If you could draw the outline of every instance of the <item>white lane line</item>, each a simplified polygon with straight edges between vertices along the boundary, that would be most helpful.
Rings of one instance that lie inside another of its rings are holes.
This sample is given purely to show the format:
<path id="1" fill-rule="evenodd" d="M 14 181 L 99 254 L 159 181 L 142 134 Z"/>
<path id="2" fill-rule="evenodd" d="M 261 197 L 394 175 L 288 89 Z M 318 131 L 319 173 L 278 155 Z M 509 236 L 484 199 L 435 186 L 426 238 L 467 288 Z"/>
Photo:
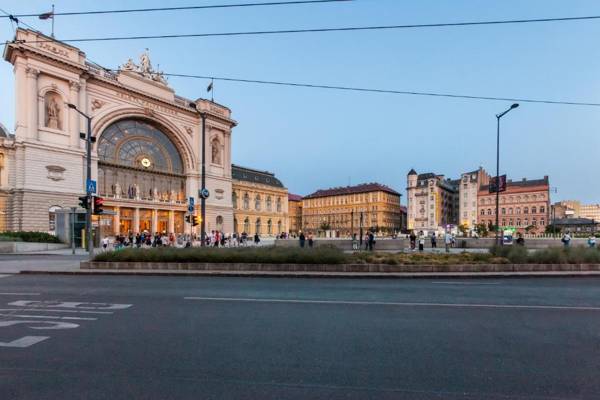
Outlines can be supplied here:
<path id="1" fill-rule="evenodd" d="M 65 310 L 49 309 L 41 307 L 35 308 L 18 308 L 0 309 L 0 312 L 11 311 L 28 311 L 41 312 L 39 311 L 48 312 L 65 313 L 88 314 L 95 314 L 110 315 L 114 314 L 113 312 L 99 311 L 91 311 L 83 310 L 79 311 L 69 310 Z"/>
<path id="2" fill-rule="evenodd" d="M 453 303 L 436 303 L 414 302 L 379 302 L 375 301 L 371 302 L 363 301 L 302 300 L 288 299 L 269 299 L 247 298 L 225 298 L 203 297 L 184 297 L 185 300 L 213 301 L 232 302 L 252 302 L 275 303 L 323 304 L 356 305 L 380 305 L 410 307 L 443 307 L 466 308 L 480 308 L 519 309 L 562 310 L 595 311 L 600 311 L 600 307 L 572 306 L 526 305 L 485 304 Z"/>
<path id="3" fill-rule="evenodd" d="M 0 295 L 15 296 L 21 296 L 19 295 L 28 296 L 38 296 L 41 294 L 39 293 L 17 293 L 3 292 L 5 293 L 0 293 Z"/>
<path id="4" fill-rule="evenodd" d="M 12 275 L 0 274 L 0 278 L 5 278 L 10 276 Z"/>
<path id="5" fill-rule="evenodd" d="M 497 285 L 501 283 L 499 282 L 459 282 L 447 281 L 449 282 L 443 281 L 433 281 L 432 284 L 436 284 L 455 285 Z"/>
<path id="6" fill-rule="evenodd" d="M 12 314 L 7 313 L 9 314 L 0 314 L 0 316 L 12 317 L 25 318 L 35 318 L 50 319 L 71 320 L 91 320 L 89 321 L 97 320 L 97 318 L 85 317 L 71 317 L 65 316 L 67 317 L 57 316 L 35 315 Z"/>
<path id="7" fill-rule="evenodd" d="M 51 337 L 45 336 L 27 336 L 14 340 L 10 342 L 0 342 L 0 347 L 6 347 L 25 348 L 50 338 Z"/>

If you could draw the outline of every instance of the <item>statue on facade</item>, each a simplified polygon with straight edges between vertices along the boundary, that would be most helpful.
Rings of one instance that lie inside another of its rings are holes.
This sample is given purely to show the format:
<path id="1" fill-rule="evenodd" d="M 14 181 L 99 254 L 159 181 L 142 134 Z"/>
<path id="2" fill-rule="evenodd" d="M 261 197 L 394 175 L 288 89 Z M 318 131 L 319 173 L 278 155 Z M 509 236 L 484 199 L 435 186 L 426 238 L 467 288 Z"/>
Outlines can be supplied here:
<path id="1" fill-rule="evenodd" d="M 119 68 L 124 71 L 135 72 L 146 78 L 159 83 L 166 85 L 168 84 L 167 80 L 164 76 L 163 72 L 158 70 L 154 71 L 151 63 L 148 48 L 139 56 L 139 65 L 135 64 L 130 57 L 127 62 Z"/>
<path id="2" fill-rule="evenodd" d="M 59 104 L 54 97 L 55 96 L 51 96 L 47 98 L 46 107 L 46 126 L 53 129 L 61 129 L 60 110 Z"/>
<path id="3" fill-rule="evenodd" d="M 145 76 L 149 76 L 153 72 L 149 55 L 148 49 L 146 49 L 144 53 L 140 56 L 140 72 Z"/>
<path id="4" fill-rule="evenodd" d="M 115 185 L 115 196 L 116 198 L 120 198 L 121 196 L 121 185 L 117 182 Z"/>
<path id="5" fill-rule="evenodd" d="M 220 154 L 219 145 L 218 141 L 214 140 L 212 144 L 212 163 L 217 164 L 221 164 L 221 159 Z"/>
<path id="6" fill-rule="evenodd" d="M 131 58 L 129 58 L 127 62 L 121 67 L 122 70 L 129 71 L 136 71 L 138 70 L 138 66 L 135 64 Z"/>

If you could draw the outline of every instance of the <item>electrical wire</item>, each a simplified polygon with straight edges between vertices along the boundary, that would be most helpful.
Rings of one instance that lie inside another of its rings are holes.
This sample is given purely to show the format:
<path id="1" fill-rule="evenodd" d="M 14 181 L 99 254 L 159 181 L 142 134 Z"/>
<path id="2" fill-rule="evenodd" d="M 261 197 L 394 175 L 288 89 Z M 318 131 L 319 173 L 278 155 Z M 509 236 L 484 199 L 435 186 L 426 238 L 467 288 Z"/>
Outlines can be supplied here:
<path id="1" fill-rule="evenodd" d="M 283 34 L 318 33 L 360 31 L 370 31 L 427 28 L 461 27 L 476 26 L 532 23 L 562 22 L 592 20 L 600 19 L 600 15 L 594 16 L 567 17 L 512 20 L 479 21 L 448 23 L 415 24 L 401 25 L 393 25 L 350 27 L 326 28 L 295 29 L 277 30 L 249 31 L 205 33 L 181 34 L 146 35 L 85 38 L 63 39 L 59 41 L 68 43 L 81 42 L 116 41 L 131 40 L 167 39 L 180 38 L 214 37 L 237 36 L 268 35 Z M 51 42 L 53 40 L 38 40 L 36 41 L 28 41 L 27 43 Z"/>
<path id="2" fill-rule="evenodd" d="M 270 85 L 334 90 L 362 92 L 385 94 L 424 96 L 452 98 L 473 100 L 517 102 L 577 106 L 600 107 L 600 103 L 586 102 L 564 101 L 524 98 L 467 95 L 450 93 L 397 90 L 389 89 L 367 88 L 343 86 L 290 82 L 262 80 L 209 76 L 166 73 L 162 74 L 166 76 L 221 81 Z M 116 73 L 117 70 L 110 70 Z"/>
<path id="3" fill-rule="evenodd" d="M 99 10 L 72 12 L 55 12 L 53 16 L 67 16 L 90 15 L 129 13 L 154 12 L 169 11 L 197 10 L 202 9 L 236 8 L 245 7 L 270 6 L 293 5 L 316 4 L 350 2 L 356 0 L 294 0 L 292 1 L 280 1 L 230 4 L 212 5 L 192 6 L 170 7 L 150 8 L 128 9 L 106 10 Z M 30 13 L 28 14 L 16 14 L 13 16 L 19 18 L 26 17 L 39 17 L 41 13 Z M 5 18 L 8 16 L 0 16 L 0 18 Z"/>

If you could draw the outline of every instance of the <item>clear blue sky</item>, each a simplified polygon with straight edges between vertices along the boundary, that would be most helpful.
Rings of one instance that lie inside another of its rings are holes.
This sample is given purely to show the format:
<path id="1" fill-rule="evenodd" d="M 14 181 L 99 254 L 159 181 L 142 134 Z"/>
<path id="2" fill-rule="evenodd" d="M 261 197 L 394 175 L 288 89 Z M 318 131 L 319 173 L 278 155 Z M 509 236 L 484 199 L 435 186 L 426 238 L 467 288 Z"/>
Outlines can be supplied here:
<path id="1" fill-rule="evenodd" d="M 149 47 L 153 64 L 166 72 L 407 90 L 447 92 L 475 95 L 600 102 L 600 54 L 599 50 L 600 22 L 594 21 L 454 28 L 268 36 L 82 43 L 78 45 L 91 60 L 113 68 Z M 511 103 L 361 93 L 216 82 L 215 100 L 230 107 L 239 125 L 233 132 L 233 160 L 237 164 L 275 172 L 292 193 L 307 194 L 320 188 L 375 181 L 387 184 L 404 193 L 407 171 L 436 172 L 454 178 L 481 165 L 493 174 L 495 167 L 495 115 Z M 599 1 L 556 0 L 446 1 L 357 0 L 349 3 L 78 17 L 57 17 L 56 34 L 58 39 L 119 35 L 186 33 L 420 23 L 591 15 L 600 15 Z M 588 202 L 600 202 L 600 186 L 597 182 L 600 150 L 600 109 L 525 103 L 502 120 L 501 171 L 513 179 L 550 177 L 551 186 L 558 189 L 552 200 L 572 198 Z M 13 67 L 5 62 L 0 63 L 0 121 L 11 129 L 14 125 Z M 165 6 L 165 1 L 56 1 L 57 11 Z M 171 78 L 170 83 L 177 93 L 192 99 L 205 96 L 206 81 Z M 11 13 L 49 11 L 51 2 L 3 0 L 1 7 Z M 171 1 L 167 5 L 226 4 L 221 0 Z M 9 21 L 0 20 L 1 40 L 13 38 Z M 50 22 L 27 18 L 29 23 L 49 34 Z"/>

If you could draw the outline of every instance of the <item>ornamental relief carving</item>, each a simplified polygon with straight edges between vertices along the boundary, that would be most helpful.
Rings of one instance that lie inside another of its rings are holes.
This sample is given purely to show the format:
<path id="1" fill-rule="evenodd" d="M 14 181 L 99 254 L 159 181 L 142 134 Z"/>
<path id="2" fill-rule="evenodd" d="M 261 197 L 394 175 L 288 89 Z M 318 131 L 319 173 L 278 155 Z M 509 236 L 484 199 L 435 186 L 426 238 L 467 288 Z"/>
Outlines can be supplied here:
<path id="1" fill-rule="evenodd" d="M 52 129 L 61 130 L 63 129 L 63 119 L 62 115 L 63 103 L 61 97 L 57 93 L 49 91 L 45 94 L 44 99 L 44 105 L 45 115 L 44 126 Z"/>
<path id="2" fill-rule="evenodd" d="M 48 172 L 47 178 L 56 181 L 64 180 L 63 173 L 64 175 L 65 168 L 57 165 L 47 165 L 46 168 Z"/>
<path id="3" fill-rule="evenodd" d="M 107 104 L 106 102 L 98 99 L 94 99 L 91 103 L 91 110 L 94 111 L 101 109 L 103 106 Z"/>

